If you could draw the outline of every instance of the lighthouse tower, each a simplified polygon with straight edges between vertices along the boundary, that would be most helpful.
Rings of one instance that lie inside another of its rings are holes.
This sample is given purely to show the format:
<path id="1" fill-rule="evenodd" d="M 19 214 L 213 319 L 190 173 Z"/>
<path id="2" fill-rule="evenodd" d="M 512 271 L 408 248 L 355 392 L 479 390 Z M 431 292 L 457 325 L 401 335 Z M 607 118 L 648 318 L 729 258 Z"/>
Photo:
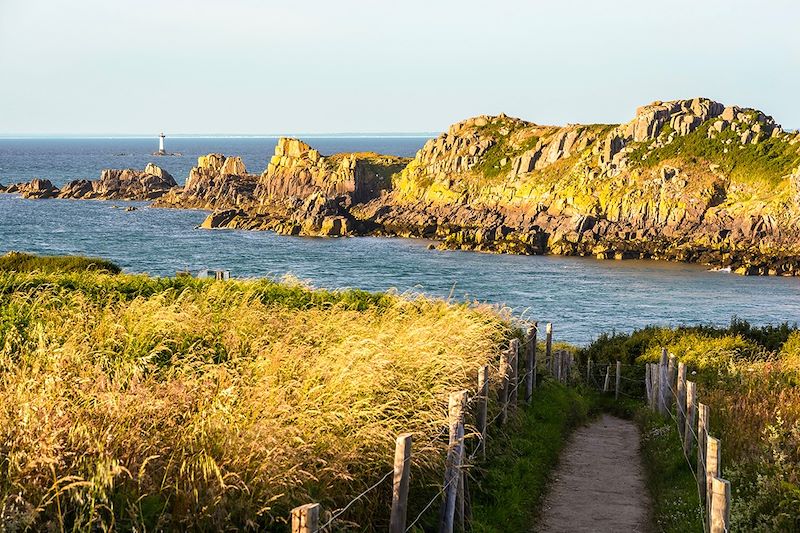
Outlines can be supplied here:
<path id="1" fill-rule="evenodd" d="M 158 154 L 161 155 L 166 155 L 166 152 L 164 146 L 164 142 L 165 136 L 163 132 L 161 132 L 159 138 L 159 147 Z"/>

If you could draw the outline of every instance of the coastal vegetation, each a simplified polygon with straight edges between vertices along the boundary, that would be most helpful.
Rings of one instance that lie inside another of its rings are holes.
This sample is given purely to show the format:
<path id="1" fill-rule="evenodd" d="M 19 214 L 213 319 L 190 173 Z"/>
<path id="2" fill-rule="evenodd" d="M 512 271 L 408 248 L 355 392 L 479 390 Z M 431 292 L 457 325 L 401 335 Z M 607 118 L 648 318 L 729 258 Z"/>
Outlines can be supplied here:
<path id="1" fill-rule="evenodd" d="M 116 274 L 121 272 L 121 268 L 109 261 L 104 259 L 79 256 L 45 256 L 13 251 L 0 256 L 0 272 L 17 272 L 68 273 L 90 271 Z"/>
<path id="2" fill-rule="evenodd" d="M 603 335 L 584 350 L 583 357 L 599 361 L 620 360 L 631 363 L 656 362 L 663 347 L 686 363 L 698 388 L 698 397 L 711 408 L 710 433 L 723 441 L 723 476 L 732 483 L 732 531 L 795 531 L 800 529 L 800 379 L 800 331 L 793 325 L 754 327 L 745 321 L 734 319 L 728 328 L 698 327 L 667 328 L 653 327 L 626 334 Z M 688 466 L 683 462 L 684 474 L 678 467 L 682 453 L 670 421 L 660 421 L 658 416 L 643 410 L 640 414 L 644 435 L 643 448 L 650 464 L 662 465 L 655 471 L 660 478 L 654 481 L 657 521 L 667 531 L 683 531 L 693 515 L 675 509 L 675 501 L 688 508 L 698 499 Z M 669 499 L 659 495 L 672 494 Z"/>
<path id="3" fill-rule="evenodd" d="M 0 271 L 0 507 L 5 530 L 283 529 L 291 507 L 313 500 L 327 509 L 338 509 L 391 468 L 395 436 L 411 431 L 420 447 L 413 458 L 412 494 L 425 495 L 440 482 L 445 442 L 441 439 L 448 392 L 472 386 L 478 366 L 491 363 L 514 332 L 509 316 L 498 308 L 359 291 L 318 291 L 290 281 L 210 281 L 186 277 L 162 278 L 84 270 L 60 273 L 24 266 Z M 390 484 L 360 500 L 343 518 L 355 528 L 385 528 Z"/>

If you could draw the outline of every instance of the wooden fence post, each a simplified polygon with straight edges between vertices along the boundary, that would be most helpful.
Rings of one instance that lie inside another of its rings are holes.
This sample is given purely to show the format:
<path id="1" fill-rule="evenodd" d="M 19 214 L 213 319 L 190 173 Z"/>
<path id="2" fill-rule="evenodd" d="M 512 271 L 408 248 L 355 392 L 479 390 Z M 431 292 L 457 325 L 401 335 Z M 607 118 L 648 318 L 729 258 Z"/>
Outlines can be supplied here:
<path id="1" fill-rule="evenodd" d="M 677 366 L 677 357 L 673 355 L 669 355 L 668 362 L 668 371 L 669 385 L 670 391 L 669 398 L 668 409 L 671 409 L 671 406 L 677 402 L 677 390 L 676 386 Z"/>
<path id="2" fill-rule="evenodd" d="M 669 387 L 668 360 L 666 348 L 662 348 L 661 358 L 659 365 L 659 391 L 660 395 L 659 404 L 659 411 L 662 415 L 667 416 L 670 404 L 669 400 L 671 393 Z"/>
<path id="3" fill-rule="evenodd" d="M 710 415 L 710 407 L 699 402 L 697 412 L 698 412 L 697 431 L 697 471 L 698 487 L 701 503 L 705 503 L 706 499 L 706 485 L 705 481 L 706 463 L 705 454 L 706 454 L 708 431 Z"/>
<path id="4" fill-rule="evenodd" d="M 660 378 L 659 365 L 656 363 L 651 363 L 651 370 L 652 392 L 652 396 L 653 394 L 651 409 L 657 413 L 659 408 L 660 390 Z"/>
<path id="5" fill-rule="evenodd" d="M 712 485 L 710 533 L 727 533 L 730 523 L 731 490 L 729 481 L 716 477 L 712 479 Z"/>
<path id="6" fill-rule="evenodd" d="M 715 477 L 721 477 L 721 445 L 719 439 L 713 437 L 709 435 L 707 437 L 706 460 L 706 514 L 707 524 L 710 529 L 711 523 L 711 508 L 713 496 L 712 489 L 712 482 Z"/>
<path id="7" fill-rule="evenodd" d="M 515 338 L 510 340 L 509 349 L 510 379 L 510 388 L 509 403 L 512 408 L 516 408 L 518 400 L 519 380 L 519 348 L 520 344 L 518 339 Z"/>
<path id="8" fill-rule="evenodd" d="M 536 337 L 537 323 L 534 323 L 528 330 L 527 339 L 526 362 L 526 377 L 525 381 L 526 387 L 526 392 L 525 399 L 526 403 L 530 404 L 532 400 L 533 390 L 536 385 Z"/>
<path id="9" fill-rule="evenodd" d="M 411 458 L 412 450 L 412 434 L 408 433 L 404 433 L 397 437 L 394 461 L 394 467 L 392 500 L 389 533 L 404 533 L 406 526 L 408 495 L 410 479 Z"/>
<path id="10" fill-rule="evenodd" d="M 620 389 L 621 381 L 621 362 L 617 360 L 616 364 L 615 387 L 615 400 L 619 400 Z"/>
<path id="11" fill-rule="evenodd" d="M 461 464 L 463 459 L 464 429 L 464 412 L 466 405 L 468 392 L 464 390 L 450 394 L 448 406 L 449 422 L 449 446 L 446 464 L 444 486 L 446 487 L 440 516 L 439 533 L 452 533 L 454 529 L 456 505 L 459 483 L 461 476 Z"/>
<path id="12" fill-rule="evenodd" d="M 645 367 L 645 380 L 646 398 L 648 406 L 652 406 L 652 392 L 651 371 L 651 367 L 648 362 Z"/>
<path id="13" fill-rule="evenodd" d="M 552 340 L 553 326 L 551 322 L 546 323 L 546 360 L 551 376 L 553 373 L 552 347 Z"/>
<path id="14" fill-rule="evenodd" d="M 510 383 L 509 376 L 510 368 L 509 370 L 508 351 L 503 351 L 501 354 L 499 366 L 500 387 L 498 392 L 501 411 L 499 421 L 501 425 L 507 423 L 508 413 L 509 383 Z"/>
<path id="15" fill-rule="evenodd" d="M 320 505 L 316 503 L 307 504 L 294 508 L 291 513 L 292 525 L 292 533 L 317 533 L 319 526 Z"/>
<path id="16" fill-rule="evenodd" d="M 685 438 L 686 424 L 686 365 L 682 362 L 678 362 L 677 383 L 677 419 L 680 436 L 683 442 Z"/>
<path id="17" fill-rule="evenodd" d="M 586 379 L 587 385 L 589 385 L 591 380 L 592 361 L 589 357 L 587 360 L 587 375 Z"/>
<path id="18" fill-rule="evenodd" d="M 696 427 L 697 412 L 696 409 L 696 386 L 695 382 L 687 381 L 686 386 L 686 401 L 687 405 L 686 410 L 686 424 L 684 432 L 684 451 L 687 456 L 691 454 L 694 443 L 694 427 Z"/>
<path id="19" fill-rule="evenodd" d="M 604 382 L 603 393 L 608 392 L 610 384 L 610 362 L 607 366 L 605 378 Z"/>
<path id="20" fill-rule="evenodd" d="M 485 458 L 486 448 L 488 409 L 489 377 L 489 365 L 482 365 L 478 371 L 478 403 L 476 417 L 477 428 L 481 433 L 480 442 L 478 444 L 482 458 Z"/>

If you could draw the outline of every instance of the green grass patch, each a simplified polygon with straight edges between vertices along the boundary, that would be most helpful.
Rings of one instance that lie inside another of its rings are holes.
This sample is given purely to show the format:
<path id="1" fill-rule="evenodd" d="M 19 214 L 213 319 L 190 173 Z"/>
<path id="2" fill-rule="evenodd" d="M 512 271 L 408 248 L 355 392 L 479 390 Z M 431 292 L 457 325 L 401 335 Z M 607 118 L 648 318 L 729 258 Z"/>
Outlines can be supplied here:
<path id="1" fill-rule="evenodd" d="M 636 414 L 636 419 L 641 429 L 641 447 L 647 472 L 647 483 L 652 496 L 654 520 L 658 531 L 665 533 L 703 532 L 703 522 L 697 487 L 692 469 L 696 468 L 693 457 L 691 469 L 684 455 L 676 427 L 642 405 Z"/>
<path id="2" fill-rule="evenodd" d="M 488 533 L 529 530 L 534 522 L 547 489 L 550 473 L 557 462 L 571 429 L 577 424 L 587 419 L 593 402 L 573 388 L 568 388 L 551 381 L 547 381 L 535 392 L 532 406 L 520 409 L 518 416 L 487 441 L 488 461 L 480 466 L 472 485 L 473 520 L 472 531 Z"/>
<path id="3" fill-rule="evenodd" d="M 797 147 L 789 144 L 785 139 L 773 138 L 762 138 L 755 144 L 748 143 L 743 145 L 740 143 L 741 133 L 728 128 L 717 134 L 714 139 L 707 137 L 711 125 L 718 119 L 711 119 L 700 125 L 695 131 L 683 136 L 676 136 L 672 142 L 662 147 L 651 150 L 648 147 L 652 141 L 645 141 L 639 144 L 629 157 L 632 165 L 647 168 L 652 168 L 665 161 L 676 158 L 683 158 L 693 162 L 703 160 L 719 165 L 722 172 L 733 180 L 745 184 L 761 183 L 776 186 L 783 177 L 790 173 L 800 165 L 800 154 Z M 659 137 L 665 140 L 669 133 L 665 126 Z M 730 140 L 730 144 L 725 143 Z"/>
<path id="4" fill-rule="evenodd" d="M 79 256 L 42 256 L 20 252 L 12 251 L 0 257 L 0 271 L 11 272 L 26 272 L 59 273 L 92 271 L 113 274 L 121 272 L 120 267 L 110 261 L 98 258 Z"/>

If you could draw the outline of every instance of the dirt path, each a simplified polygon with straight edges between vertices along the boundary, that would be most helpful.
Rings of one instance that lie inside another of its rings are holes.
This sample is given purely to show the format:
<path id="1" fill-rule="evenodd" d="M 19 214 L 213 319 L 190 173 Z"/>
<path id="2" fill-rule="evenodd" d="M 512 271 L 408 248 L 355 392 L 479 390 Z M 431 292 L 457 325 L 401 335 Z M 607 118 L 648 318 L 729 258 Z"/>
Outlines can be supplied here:
<path id="1" fill-rule="evenodd" d="M 645 481 L 645 475 L 639 451 L 639 433 L 635 423 L 604 414 L 600 419 L 575 431 L 562 455 L 542 511 L 542 517 L 533 530 L 546 533 L 567 532 L 640 532 L 649 530 L 649 502 Z"/>

